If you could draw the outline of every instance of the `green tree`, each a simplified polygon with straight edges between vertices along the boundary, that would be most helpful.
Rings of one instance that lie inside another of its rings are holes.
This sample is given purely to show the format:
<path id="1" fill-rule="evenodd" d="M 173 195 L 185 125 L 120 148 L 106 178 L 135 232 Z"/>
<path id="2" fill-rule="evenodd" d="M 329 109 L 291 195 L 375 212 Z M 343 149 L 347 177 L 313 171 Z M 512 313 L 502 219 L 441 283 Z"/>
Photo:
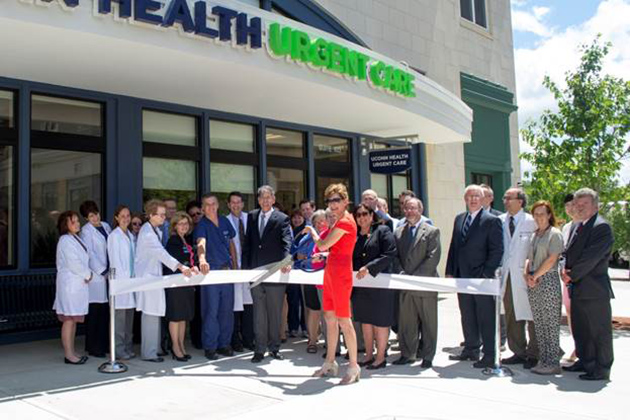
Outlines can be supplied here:
<path id="1" fill-rule="evenodd" d="M 553 94 L 557 104 L 557 111 L 545 110 L 537 121 L 530 121 L 521 132 L 524 141 L 531 146 L 532 151 L 522 153 L 521 157 L 532 164 L 532 171 L 526 173 L 524 185 L 529 196 L 535 201 L 541 199 L 549 200 L 559 214 L 564 214 L 563 197 L 569 192 L 573 192 L 582 187 L 589 187 L 598 191 L 602 204 L 628 199 L 630 189 L 628 185 L 620 185 L 619 174 L 623 160 L 630 157 L 630 149 L 627 144 L 630 127 L 630 82 L 602 73 L 603 61 L 612 45 L 608 43 L 602 43 L 599 35 L 591 44 L 579 46 L 582 54 L 578 68 L 565 74 L 566 87 L 561 87 L 546 75 L 542 84 Z"/>

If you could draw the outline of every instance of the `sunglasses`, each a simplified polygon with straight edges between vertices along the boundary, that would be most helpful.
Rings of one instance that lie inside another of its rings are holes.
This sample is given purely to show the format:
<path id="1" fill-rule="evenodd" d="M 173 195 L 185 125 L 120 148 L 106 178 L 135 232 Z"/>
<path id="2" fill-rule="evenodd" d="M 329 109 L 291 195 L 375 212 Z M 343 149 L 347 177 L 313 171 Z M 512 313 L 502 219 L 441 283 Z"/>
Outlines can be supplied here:
<path id="1" fill-rule="evenodd" d="M 199 216 L 203 215 L 202 214 L 202 212 L 192 212 L 188 214 L 192 217 Z"/>
<path id="2" fill-rule="evenodd" d="M 142 223 L 140 222 L 133 222 L 132 225 L 135 226 L 141 226 Z"/>
<path id="3" fill-rule="evenodd" d="M 367 212 L 357 212 L 356 214 L 357 218 L 367 216 L 369 216 L 369 213 Z"/>
<path id="4" fill-rule="evenodd" d="M 325 204 L 337 203 L 337 204 L 342 202 L 343 201 L 342 198 L 338 197 L 334 198 L 327 199 L 325 200 Z"/>

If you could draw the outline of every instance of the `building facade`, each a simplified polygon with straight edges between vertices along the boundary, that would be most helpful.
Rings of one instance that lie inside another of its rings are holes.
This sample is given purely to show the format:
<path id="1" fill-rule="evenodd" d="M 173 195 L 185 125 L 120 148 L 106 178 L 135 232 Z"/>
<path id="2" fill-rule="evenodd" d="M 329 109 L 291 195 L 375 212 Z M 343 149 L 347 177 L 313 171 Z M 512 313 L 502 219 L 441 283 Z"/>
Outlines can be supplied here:
<path id="1" fill-rule="evenodd" d="M 397 196 L 402 189 L 413 189 L 423 199 L 428 214 L 442 230 L 444 243 L 449 239 L 453 217 L 463 209 L 462 192 L 467 182 L 487 182 L 500 194 L 519 174 L 513 51 L 509 1 L 481 0 L 228 0 L 222 1 L 200 0 L 9 0 L 0 9 L 0 36 L 13 41 L 0 46 L 0 157 L 0 332 L 0 343 L 56 334 L 57 322 L 51 309 L 54 293 L 55 218 L 62 210 L 75 209 L 86 199 L 95 199 L 107 221 L 116 205 L 124 203 L 139 212 L 147 198 L 176 198 L 180 208 L 209 190 L 224 198 L 233 189 L 245 193 L 247 208 L 254 208 L 256 187 L 268 183 L 275 187 L 279 204 L 288 212 L 303 198 L 312 198 L 323 206 L 323 191 L 330 182 L 345 182 L 357 202 L 363 189 L 372 188 L 389 201 L 391 213 L 398 214 Z M 403 151 L 406 165 L 398 172 L 387 174 L 370 171 L 370 156 L 389 149 L 394 157 Z"/>

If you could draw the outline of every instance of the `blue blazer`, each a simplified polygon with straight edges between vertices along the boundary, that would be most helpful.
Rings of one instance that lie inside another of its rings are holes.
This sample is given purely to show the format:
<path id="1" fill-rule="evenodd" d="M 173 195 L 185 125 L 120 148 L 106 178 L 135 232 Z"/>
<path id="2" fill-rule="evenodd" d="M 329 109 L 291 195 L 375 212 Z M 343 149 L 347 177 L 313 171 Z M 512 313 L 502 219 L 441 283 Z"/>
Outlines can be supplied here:
<path id="1" fill-rule="evenodd" d="M 249 213 L 247 224 L 246 237 L 242 246 L 242 269 L 254 269 L 264 265 L 280 261 L 290 254 L 292 240 L 289 216 L 277 210 L 274 210 L 266 223 L 262 238 L 259 234 L 259 224 L 260 208 Z"/>
<path id="2" fill-rule="evenodd" d="M 460 213 L 455 219 L 452 237 L 447 259 L 446 274 L 454 277 L 473 278 L 494 278 L 496 269 L 500 266 L 503 254 L 503 236 L 501 219 L 481 209 L 469 229 L 466 239 L 462 238 L 462 229 L 468 212 Z"/>

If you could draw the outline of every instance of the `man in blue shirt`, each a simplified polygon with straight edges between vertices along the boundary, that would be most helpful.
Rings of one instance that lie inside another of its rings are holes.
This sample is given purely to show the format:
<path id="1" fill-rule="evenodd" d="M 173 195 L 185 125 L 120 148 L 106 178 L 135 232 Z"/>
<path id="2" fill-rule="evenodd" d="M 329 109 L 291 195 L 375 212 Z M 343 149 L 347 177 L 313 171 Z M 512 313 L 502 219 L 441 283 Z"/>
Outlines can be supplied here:
<path id="1" fill-rule="evenodd" d="M 218 198 L 212 194 L 207 194 L 202 197 L 202 211 L 204 216 L 194 230 L 193 234 L 197 247 L 200 268 L 203 274 L 207 274 L 211 270 L 220 270 L 235 269 L 237 261 L 235 247 L 232 239 L 237 235 L 232 225 L 226 217 L 218 215 L 219 203 Z M 206 358 L 210 360 L 218 359 L 217 353 L 226 356 L 233 356 L 233 351 L 230 346 L 233 328 L 234 284 L 201 285 L 202 343 Z"/>

